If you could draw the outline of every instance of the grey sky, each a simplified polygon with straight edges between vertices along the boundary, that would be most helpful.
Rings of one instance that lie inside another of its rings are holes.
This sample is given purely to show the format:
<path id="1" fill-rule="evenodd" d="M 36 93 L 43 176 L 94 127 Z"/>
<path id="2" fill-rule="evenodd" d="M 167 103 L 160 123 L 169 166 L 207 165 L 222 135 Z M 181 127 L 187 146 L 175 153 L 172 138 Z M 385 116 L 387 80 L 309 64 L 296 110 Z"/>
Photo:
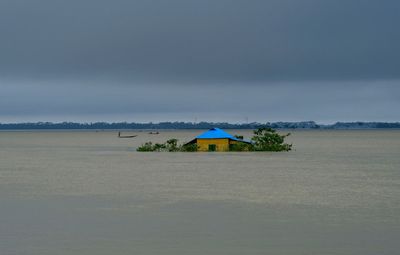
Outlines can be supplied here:
<path id="1" fill-rule="evenodd" d="M 0 122 L 48 120 L 107 121 L 123 121 L 206 120 L 244 122 L 247 116 L 250 121 L 313 120 L 324 122 L 359 120 L 400 121 L 400 28 L 400 2 L 393 0 L 368 1 L 362 0 L 255 0 L 248 1 L 222 0 L 157 0 L 79 0 L 74 1 L 48 0 L 1 0 L 0 8 Z"/>

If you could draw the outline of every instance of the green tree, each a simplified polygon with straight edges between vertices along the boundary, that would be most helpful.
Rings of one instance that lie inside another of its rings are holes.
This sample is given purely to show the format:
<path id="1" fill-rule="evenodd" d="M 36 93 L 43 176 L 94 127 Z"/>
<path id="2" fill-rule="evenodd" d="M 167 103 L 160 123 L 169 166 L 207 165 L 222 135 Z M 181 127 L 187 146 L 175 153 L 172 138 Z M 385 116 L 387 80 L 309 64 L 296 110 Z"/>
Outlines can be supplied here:
<path id="1" fill-rule="evenodd" d="M 291 134 L 290 133 L 282 135 L 278 134 L 274 129 L 268 127 L 264 127 L 258 129 L 254 131 L 254 135 L 252 139 L 254 143 L 254 150 L 259 151 L 290 151 L 292 147 L 292 144 L 290 144 L 284 143 L 285 138 L 289 136 Z"/>
<path id="2" fill-rule="evenodd" d="M 152 142 L 145 142 L 147 143 L 143 144 L 137 148 L 137 151 L 144 152 L 150 152 L 154 151 L 154 148 Z"/>
<path id="3" fill-rule="evenodd" d="M 167 151 L 171 152 L 175 152 L 180 151 L 180 149 L 178 145 L 178 139 L 172 138 L 174 139 L 171 139 L 167 140 L 165 146 L 166 144 L 166 147 Z"/>
<path id="4" fill-rule="evenodd" d="M 237 142 L 239 143 L 232 144 L 229 146 L 229 150 L 231 151 L 235 151 L 239 152 L 244 151 L 254 151 L 254 146 L 251 144 L 243 142 Z"/>
<path id="5" fill-rule="evenodd" d="M 178 139 L 173 138 L 168 140 L 164 143 L 157 143 L 153 144 L 152 142 L 147 142 L 143 144 L 137 148 L 137 151 L 142 152 L 161 152 L 165 151 L 172 152 L 193 152 L 197 151 L 198 147 L 197 144 L 178 145 Z"/>
<path id="6" fill-rule="evenodd" d="M 154 143 L 153 150 L 154 151 L 160 152 L 165 150 L 166 148 L 166 144 L 162 144 L 156 143 L 155 145 Z"/>
<path id="7" fill-rule="evenodd" d="M 198 145 L 194 143 L 193 144 L 189 144 L 183 145 L 180 147 L 180 151 L 185 152 L 196 152 L 198 149 Z"/>

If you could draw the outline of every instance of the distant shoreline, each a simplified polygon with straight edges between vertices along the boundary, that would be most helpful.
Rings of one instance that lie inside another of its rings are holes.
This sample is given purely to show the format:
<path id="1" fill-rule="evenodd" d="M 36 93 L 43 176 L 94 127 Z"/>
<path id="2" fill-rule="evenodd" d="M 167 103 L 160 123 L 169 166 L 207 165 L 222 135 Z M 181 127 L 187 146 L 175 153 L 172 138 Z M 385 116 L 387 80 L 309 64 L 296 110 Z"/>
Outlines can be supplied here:
<path id="1" fill-rule="evenodd" d="M 255 129 L 261 127 L 268 126 L 275 129 L 288 129 L 311 130 L 361 130 L 384 129 L 400 129 L 400 122 L 337 122 L 333 124 L 318 124 L 313 121 L 306 121 L 302 122 L 290 122 L 244 123 L 236 124 L 221 122 L 223 123 L 205 122 L 194 123 L 188 122 L 171 122 L 149 123 L 130 123 L 124 122 L 112 123 L 104 122 L 86 123 L 66 122 L 54 123 L 50 122 L 8 123 L 0 123 L 0 130 L 6 131 L 7 130 L 62 130 L 96 130 L 100 131 L 105 130 L 109 131 L 116 130 L 181 130 L 208 129 L 214 127 L 225 129 Z"/>

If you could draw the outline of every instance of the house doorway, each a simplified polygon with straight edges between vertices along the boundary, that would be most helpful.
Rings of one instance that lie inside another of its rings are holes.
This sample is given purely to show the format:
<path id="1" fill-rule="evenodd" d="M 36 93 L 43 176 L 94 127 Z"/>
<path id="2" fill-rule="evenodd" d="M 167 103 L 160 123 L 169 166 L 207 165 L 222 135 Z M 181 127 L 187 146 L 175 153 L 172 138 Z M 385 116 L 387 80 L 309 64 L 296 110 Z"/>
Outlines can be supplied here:
<path id="1" fill-rule="evenodd" d="M 214 144 L 209 144 L 208 148 L 208 152 L 209 151 L 211 152 L 216 151 L 216 145 Z"/>

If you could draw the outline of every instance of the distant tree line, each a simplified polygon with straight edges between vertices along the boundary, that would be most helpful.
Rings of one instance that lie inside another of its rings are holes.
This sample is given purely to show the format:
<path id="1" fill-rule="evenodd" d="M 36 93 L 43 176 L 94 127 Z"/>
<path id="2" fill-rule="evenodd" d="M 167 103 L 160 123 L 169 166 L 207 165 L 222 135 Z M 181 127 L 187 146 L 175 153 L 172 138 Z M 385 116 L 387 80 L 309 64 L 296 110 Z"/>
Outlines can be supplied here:
<path id="1" fill-rule="evenodd" d="M 207 129 L 215 127 L 223 129 L 255 129 L 263 127 L 269 127 L 275 129 L 400 129 L 400 122 L 389 123 L 383 122 L 338 122 L 330 125 L 318 124 L 313 121 L 306 121 L 304 122 L 274 122 L 260 123 L 256 122 L 250 123 L 235 124 L 223 122 L 201 122 L 197 123 L 187 122 L 182 122 L 138 123 L 118 122 L 114 123 L 102 122 L 87 123 L 65 122 L 57 123 L 47 122 L 25 123 L 0 123 L 0 130 L 45 130 L 51 129 L 55 130 L 72 129 L 116 130 L 119 129 Z"/>

